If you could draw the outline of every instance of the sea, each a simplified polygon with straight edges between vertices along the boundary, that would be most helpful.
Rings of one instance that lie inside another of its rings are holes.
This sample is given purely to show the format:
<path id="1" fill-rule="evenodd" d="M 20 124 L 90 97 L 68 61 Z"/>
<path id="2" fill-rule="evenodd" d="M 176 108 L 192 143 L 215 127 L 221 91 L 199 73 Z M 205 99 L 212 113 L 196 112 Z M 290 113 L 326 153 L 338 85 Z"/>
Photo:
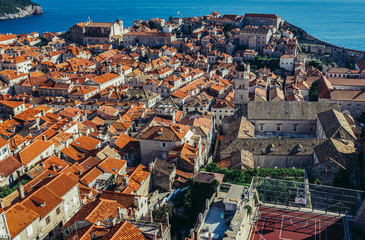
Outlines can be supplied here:
<path id="1" fill-rule="evenodd" d="M 168 19 L 169 16 L 178 17 L 201 16 L 209 14 L 215 10 L 223 14 L 268 13 L 277 14 L 287 21 L 304 29 L 310 34 L 318 38 L 343 47 L 365 51 L 365 0 L 207 0 L 133 0 L 32 0 L 42 6 L 45 14 L 38 16 L 33 16 L 20 19 L 0 21 L 0 33 L 10 33 L 51 32 L 67 31 L 74 23 L 89 21 L 87 20 L 107 22 L 119 19 L 123 20 L 125 26 L 131 26 L 136 19 L 148 20 L 156 17 Z"/>

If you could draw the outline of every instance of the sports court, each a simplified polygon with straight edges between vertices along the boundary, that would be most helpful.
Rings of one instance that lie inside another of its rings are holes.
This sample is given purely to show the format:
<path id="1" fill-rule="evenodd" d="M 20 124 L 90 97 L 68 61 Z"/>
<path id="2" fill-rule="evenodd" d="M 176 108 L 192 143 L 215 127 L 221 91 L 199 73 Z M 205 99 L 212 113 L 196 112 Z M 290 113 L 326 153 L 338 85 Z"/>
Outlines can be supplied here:
<path id="1" fill-rule="evenodd" d="M 343 218 L 324 215 L 318 215 L 310 213 L 266 207 L 259 207 L 256 219 L 258 220 L 254 224 L 251 236 L 251 240 L 298 240 L 302 239 L 311 240 L 339 240 L 348 239 L 347 233 L 346 229 L 347 225 Z"/>

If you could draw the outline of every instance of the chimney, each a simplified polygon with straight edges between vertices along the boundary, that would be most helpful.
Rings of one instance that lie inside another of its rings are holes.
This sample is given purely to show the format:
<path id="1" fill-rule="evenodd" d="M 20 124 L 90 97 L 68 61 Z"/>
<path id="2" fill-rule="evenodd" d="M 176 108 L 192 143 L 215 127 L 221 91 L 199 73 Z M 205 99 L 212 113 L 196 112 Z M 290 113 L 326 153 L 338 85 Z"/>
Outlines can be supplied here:
<path id="1" fill-rule="evenodd" d="M 154 166 L 154 162 L 150 162 L 148 166 L 148 171 L 151 172 L 152 172 Z"/>
<path id="2" fill-rule="evenodd" d="M 199 240 L 198 230 L 194 230 L 194 235 L 193 240 Z"/>
<path id="3" fill-rule="evenodd" d="M 163 225 L 164 224 L 160 223 L 161 234 L 163 235 L 164 232 Z"/>
<path id="4" fill-rule="evenodd" d="M 42 135 L 42 140 L 45 141 L 47 140 L 45 135 Z"/>
<path id="5" fill-rule="evenodd" d="M 129 180 L 128 176 L 123 176 L 122 182 L 122 186 L 125 187 L 127 187 L 129 184 Z"/>
<path id="6" fill-rule="evenodd" d="M 166 213 L 166 220 L 167 226 L 171 225 L 169 223 L 169 213 Z"/>
<path id="7" fill-rule="evenodd" d="M 17 189 L 19 193 L 20 199 L 24 199 L 25 197 L 24 186 L 23 185 L 19 185 L 18 189 Z"/>
<path id="8" fill-rule="evenodd" d="M 51 164 L 51 166 L 52 170 L 56 172 L 56 168 L 55 164 Z"/>
<path id="9" fill-rule="evenodd" d="M 80 170 L 82 169 L 78 170 L 78 175 L 82 175 L 82 170 Z"/>
<path id="10" fill-rule="evenodd" d="M 45 116 L 45 112 L 43 108 L 41 111 L 41 116 Z"/>
<path id="11" fill-rule="evenodd" d="M 135 196 L 134 199 L 134 206 L 138 208 L 139 210 L 139 202 L 140 198 L 139 200 L 140 197 L 139 196 Z"/>
<path id="12" fill-rule="evenodd" d="M 134 207 L 133 210 L 133 220 L 137 220 L 137 211 Z"/>
<path id="13" fill-rule="evenodd" d="M 149 211 L 150 218 L 150 222 L 153 223 L 153 212 L 151 211 Z"/>
<path id="14" fill-rule="evenodd" d="M 121 209 L 118 205 L 117 209 L 118 219 L 122 219 L 122 216 L 123 218 L 121 211 Z"/>

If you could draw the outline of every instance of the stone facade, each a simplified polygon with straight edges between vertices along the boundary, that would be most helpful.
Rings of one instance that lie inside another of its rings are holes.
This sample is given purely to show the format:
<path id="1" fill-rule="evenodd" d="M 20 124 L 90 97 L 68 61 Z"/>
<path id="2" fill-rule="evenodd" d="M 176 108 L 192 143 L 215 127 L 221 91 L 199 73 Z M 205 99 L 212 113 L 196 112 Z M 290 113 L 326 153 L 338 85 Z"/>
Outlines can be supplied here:
<path id="1" fill-rule="evenodd" d="M 249 78 L 248 74 L 250 71 L 250 66 L 242 63 L 237 67 L 236 71 L 236 75 L 234 83 L 234 103 L 235 107 L 238 107 L 244 104 L 247 104 L 249 100 Z"/>
<path id="2" fill-rule="evenodd" d="M 272 33 L 271 29 L 264 27 L 256 28 L 258 27 L 247 27 L 243 29 L 242 30 L 239 35 L 239 43 L 240 45 L 246 47 L 244 48 L 252 49 L 256 51 L 262 52 L 271 39 L 272 35 Z"/>
<path id="3" fill-rule="evenodd" d="M 245 25 L 248 26 L 250 25 L 255 26 L 268 26 L 272 25 L 278 28 L 280 27 L 282 20 L 280 16 L 272 14 L 254 14 L 246 13 L 244 17 Z"/>

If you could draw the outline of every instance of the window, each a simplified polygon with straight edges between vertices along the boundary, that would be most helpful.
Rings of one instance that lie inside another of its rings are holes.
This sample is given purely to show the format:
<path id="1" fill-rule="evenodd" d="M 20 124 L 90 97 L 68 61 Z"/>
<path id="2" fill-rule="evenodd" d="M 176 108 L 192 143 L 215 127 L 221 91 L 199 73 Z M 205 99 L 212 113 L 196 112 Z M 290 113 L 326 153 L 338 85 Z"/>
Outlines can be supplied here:
<path id="1" fill-rule="evenodd" d="M 282 165 L 284 161 L 281 159 L 280 162 L 281 166 Z"/>
<path id="2" fill-rule="evenodd" d="M 273 160 L 271 158 L 270 163 L 270 165 L 273 165 Z"/>
<path id="3" fill-rule="evenodd" d="M 260 126 L 260 131 L 264 131 L 264 125 L 262 123 Z"/>
<path id="4" fill-rule="evenodd" d="M 278 124 L 277 127 L 277 131 L 280 132 L 281 130 L 281 125 Z"/>
<path id="5" fill-rule="evenodd" d="M 77 203 L 77 199 L 76 195 L 73 199 L 73 204 L 76 205 Z"/>
<path id="6" fill-rule="evenodd" d="M 298 130 L 298 125 L 294 125 L 293 128 L 293 129 L 296 133 Z"/>
<path id="7" fill-rule="evenodd" d="M 163 153 L 163 157 L 162 155 L 163 159 L 165 159 L 167 158 L 167 153 Z"/>
<path id="8" fill-rule="evenodd" d="M 7 152 L 7 148 L 4 148 L 3 150 L 3 154 L 5 154 Z"/>
<path id="9" fill-rule="evenodd" d="M 293 165 L 293 160 L 289 160 L 289 164 L 292 165 Z"/>
<path id="10" fill-rule="evenodd" d="M 161 142 L 161 147 L 166 148 L 167 146 L 167 144 L 163 142 L 162 144 Z"/>
<path id="11" fill-rule="evenodd" d="M 50 217 L 49 215 L 46 219 L 46 224 L 48 225 L 51 221 Z"/>
<path id="12" fill-rule="evenodd" d="M 56 210 L 56 214 L 59 215 L 60 213 L 60 208 L 59 206 Z"/>
<path id="13" fill-rule="evenodd" d="M 264 164 L 264 160 L 262 159 L 260 159 L 260 165 L 263 166 Z"/>
<path id="14" fill-rule="evenodd" d="M 315 128 L 315 125 L 310 125 L 310 131 L 313 132 L 314 132 Z"/>

